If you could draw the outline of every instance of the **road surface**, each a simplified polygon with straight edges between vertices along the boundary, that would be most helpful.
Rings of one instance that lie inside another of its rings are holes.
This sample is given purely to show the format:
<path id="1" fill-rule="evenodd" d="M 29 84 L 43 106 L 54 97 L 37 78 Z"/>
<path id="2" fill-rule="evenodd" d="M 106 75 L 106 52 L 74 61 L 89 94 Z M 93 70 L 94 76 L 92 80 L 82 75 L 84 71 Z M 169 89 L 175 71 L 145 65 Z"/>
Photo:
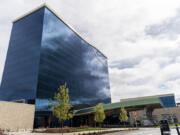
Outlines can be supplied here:
<path id="1" fill-rule="evenodd" d="M 103 135 L 161 135 L 160 130 L 159 128 L 140 128 L 139 130 L 123 131 L 113 133 L 105 134 Z M 61 135 L 61 133 L 37 133 L 21 132 L 12 132 L 7 135 Z M 171 135 L 177 135 L 177 133 L 176 129 L 171 129 Z M 79 133 L 64 133 L 64 135 L 79 135 Z M 119 130 L 125 130 L 121 128 L 120 128 Z M 89 132 L 88 130 L 87 134 Z M 113 129 L 116 130 L 118 129 Z"/>
<path id="2" fill-rule="evenodd" d="M 159 128 L 140 128 L 142 129 L 132 131 L 128 131 L 127 133 L 127 131 L 123 131 L 114 133 L 106 134 L 107 135 L 161 135 L 160 130 Z M 176 131 L 176 129 L 171 129 L 171 135 L 178 135 Z"/>

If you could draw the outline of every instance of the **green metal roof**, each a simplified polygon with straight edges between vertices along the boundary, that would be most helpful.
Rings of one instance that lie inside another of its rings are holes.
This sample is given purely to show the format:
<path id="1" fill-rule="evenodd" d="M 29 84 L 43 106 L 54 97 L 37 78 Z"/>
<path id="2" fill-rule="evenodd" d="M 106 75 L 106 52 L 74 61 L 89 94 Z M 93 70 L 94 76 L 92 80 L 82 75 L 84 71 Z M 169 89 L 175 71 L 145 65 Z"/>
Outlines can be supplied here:
<path id="1" fill-rule="evenodd" d="M 103 104 L 103 106 L 104 110 L 108 110 L 113 109 L 124 107 L 137 106 L 143 105 L 154 104 L 160 104 L 163 108 L 163 103 L 161 102 L 159 98 L 148 98 L 150 99 L 145 99 L 130 101 L 123 102 L 119 102 L 108 104 Z M 80 115 L 89 113 L 93 113 L 94 111 L 94 107 L 92 107 L 83 109 L 77 111 L 76 115 Z"/>

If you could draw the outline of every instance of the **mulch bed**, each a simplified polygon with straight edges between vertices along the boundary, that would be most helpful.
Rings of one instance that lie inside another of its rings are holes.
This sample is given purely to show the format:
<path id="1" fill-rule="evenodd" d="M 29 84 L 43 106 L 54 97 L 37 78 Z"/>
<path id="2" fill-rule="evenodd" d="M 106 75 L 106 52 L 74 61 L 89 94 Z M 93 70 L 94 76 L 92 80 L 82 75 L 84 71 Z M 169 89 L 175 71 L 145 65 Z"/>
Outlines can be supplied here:
<path id="1" fill-rule="evenodd" d="M 76 129 L 68 127 L 63 127 L 65 128 L 50 128 L 40 129 L 36 129 L 32 132 L 39 133 L 67 133 L 72 132 Z"/>

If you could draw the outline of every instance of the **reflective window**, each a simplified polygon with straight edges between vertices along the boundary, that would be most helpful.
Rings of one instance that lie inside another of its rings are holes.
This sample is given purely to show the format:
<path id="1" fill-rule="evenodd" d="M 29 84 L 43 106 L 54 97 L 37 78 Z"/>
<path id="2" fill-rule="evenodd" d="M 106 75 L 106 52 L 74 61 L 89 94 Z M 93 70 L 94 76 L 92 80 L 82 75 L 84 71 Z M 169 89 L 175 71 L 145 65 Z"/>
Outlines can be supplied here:
<path id="1" fill-rule="evenodd" d="M 13 24 L 9 46 L 6 61 L 2 80 L 0 94 L 0 100 L 9 100 L 30 99 L 35 99 L 36 92 L 37 86 L 38 68 L 40 56 L 40 52 L 42 33 L 43 23 L 44 11 L 44 7 L 36 12 L 33 13 L 21 19 Z"/>
<path id="2" fill-rule="evenodd" d="M 167 96 L 165 97 L 160 97 L 160 99 L 162 102 L 165 108 L 166 107 L 175 107 L 176 105 L 174 96 Z"/>
<path id="3" fill-rule="evenodd" d="M 52 13 L 47 9 L 45 9 L 43 32 L 40 63 L 39 70 L 39 78 L 37 95 L 36 110 L 42 110 L 42 108 L 48 108 L 48 99 L 53 97 L 55 92 L 57 92 L 58 87 L 66 82 L 68 87 L 71 101 L 78 105 L 92 106 L 100 102 L 106 103 L 110 103 L 111 99 L 110 95 L 109 78 L 108 73 L 107 58 L 96 49 L 90 45 L 81 38 L 76 34 L 66 25 Z"/>
<path id="4" fill-rule="evenodd" d="M 170 123 L 174 123 L 174 119 L 177 119 L 176 114 L 161 114 L 162 121 L 163 120 L 167 120 L 169 124 Z"/>
<path id="5" fill-rule="evenodd" d="M 49 98 L 53 98 L 55 92 L 57 92 L 58 87 L 66 82 L 68 87 L 71 101 L 80 106 L 92 106 L 100 102 L 105 103 L 110 103 L 111 100 L 110 91 L 107 58 L 100 52 L 98 50 L 87 43 L 51 12 L 48 9 L 42 8 L 37 11 L 19 20 L 13 24 L 9 46 L 2 81 L 0 93 L 0 100 L 13 100 L 26 99 L 26 103 L 36 100 L 36 110 L 50 110 L 49 102 Z"/>

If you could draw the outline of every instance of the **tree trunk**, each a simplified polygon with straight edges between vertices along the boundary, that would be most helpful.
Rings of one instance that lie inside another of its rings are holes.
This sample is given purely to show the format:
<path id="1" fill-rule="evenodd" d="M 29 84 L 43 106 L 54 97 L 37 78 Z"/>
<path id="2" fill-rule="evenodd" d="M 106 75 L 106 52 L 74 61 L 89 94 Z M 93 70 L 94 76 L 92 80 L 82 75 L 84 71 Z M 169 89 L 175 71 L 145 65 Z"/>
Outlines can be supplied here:
<path id="1" fill-rule="evenodd" d="M 62 135 L 63 135 L 63 125 L 64 121 L 62 121 L 61 125 L 61 129 Z"/>
<path id="2" fill-rule="evenodd" d="M 73 124 L 72 123 L 73 120 L 71 118 L 71 126 L 70 124 L 71 128 Z"/>

